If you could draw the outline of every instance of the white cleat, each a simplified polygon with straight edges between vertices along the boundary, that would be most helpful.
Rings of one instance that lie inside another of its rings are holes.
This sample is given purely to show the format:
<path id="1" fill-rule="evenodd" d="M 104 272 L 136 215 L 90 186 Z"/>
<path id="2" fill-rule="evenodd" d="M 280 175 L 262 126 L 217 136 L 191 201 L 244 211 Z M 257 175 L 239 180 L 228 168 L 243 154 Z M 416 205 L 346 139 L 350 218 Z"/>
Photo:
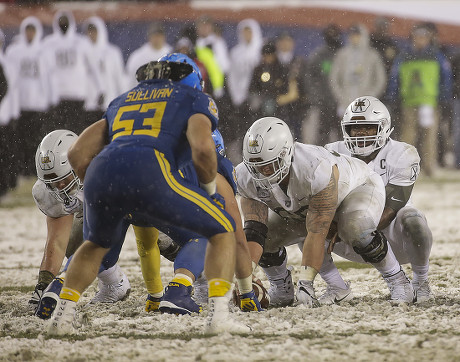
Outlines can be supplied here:
<path id="1" fill-rule="evenodd" d="M 344 302 L 353 299 L 353 294 L 349 282 L 346 282 L 346 287 L 345 289 L 332 285 L 328 284 L 325 293 L 318 298 L 318 302 L 322 305 L 326 305 L 339 304 L 340 302 Z"/>
<path id="2" fill-rule="evenodd" d="M 311 308 L 320 306 L 320 304 L 317 299 L 315 293 L 312 281 L 300 280 L 299 279 L 298 285 L 298 289 L 296 295 L 297 300 L 299 303 Z"/>
<path id="3" fill-rule="evenodd" d="M 205 324 L 205 334 L 213 334 L 229 332 L 229 333 L 242 334 L 246 334 L 251 332 L 253 330 L 248 326 L 233 320 L 230 316 L 228 304 L 228 298 L 224 297 L 209 297 L 208 313 Z"/>
<path id="4" fill-rule="evenodd" d="M 269 307 L 283 307 L 291 305 L 294 301 L 294 287 L 293 287 L 291 271 L 287 269 L 288 274 L 285 278 L 281 278 L 275 279 L 268 278 L 270 285 L 268 290 L 268 294 L 270 299 Z"/>
<path id="5" fill-rule="evenodd" d="M 124 273 L 121 280 L 117 283 L 111 284 L 104 284 L 100 279 L 98 282 L 98 290 L 94 298 L 90 302 L 89 304 L 104 303 L 113 303 L 124 300 L 128 297 L 131 290 L 130 282 Z"/>
<path id="6" fill-rule="evenodd" d="M 415 300 L 416 296 L 414 288 L 402 269 L 399 272 L 391 276 L 384 278 L 389 288 L 390 292 L 390 303 L 395 305 L 413 303 Z"/>
<path id="7" fill-rule="evenodd" d="M 47 330 L 47 334 L 53 336 L 62 335 L 66 335 L 75 334 L 76 332 L 74 325 L 75 318 L 76 314 L 76 302 L 64 299 L 60 299 L 52 316 L 49 324 Z"/>
<path id="8" fill-rule="evenodd" d="M 429 285 L 429 283 L 428 279 L 419 284 L 420 283 L 412 283 L 413 286 L 416 292 L 416 302 L 414 303 L 422 303 L 427 302 L 431 300 L 434 300 L 434 296 Z"/>

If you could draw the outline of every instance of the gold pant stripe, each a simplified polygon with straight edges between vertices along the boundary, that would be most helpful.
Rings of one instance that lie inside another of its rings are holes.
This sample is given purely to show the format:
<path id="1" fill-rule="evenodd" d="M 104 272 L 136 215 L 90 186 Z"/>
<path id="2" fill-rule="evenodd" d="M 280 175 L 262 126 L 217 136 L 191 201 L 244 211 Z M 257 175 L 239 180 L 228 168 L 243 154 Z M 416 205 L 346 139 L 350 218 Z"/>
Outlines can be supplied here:
<path id="1" fill-rule="evenodd" d="M 229 232 L 235 231 L 234 230 L 230 220 L 222 213 L 220 208 L 216 206 L 206 198 L 199 194 L 183 186 L 175 180 L 171 173 L 170 168 L 169 162 L 165 159 L 163 154 L 155 150 L 155 153 L 164 177 L 171 189 L 180 195 L 184 197 L 194 203 L 201 208 L 206 211 L 216 220 Z"/>

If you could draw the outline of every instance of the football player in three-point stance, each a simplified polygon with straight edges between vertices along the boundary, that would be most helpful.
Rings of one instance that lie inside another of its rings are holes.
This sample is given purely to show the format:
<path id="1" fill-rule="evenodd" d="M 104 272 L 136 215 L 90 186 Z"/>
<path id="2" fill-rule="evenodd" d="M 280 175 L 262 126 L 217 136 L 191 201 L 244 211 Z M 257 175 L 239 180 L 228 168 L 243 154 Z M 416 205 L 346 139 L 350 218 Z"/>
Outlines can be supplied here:
<path id="1" fill-rule="evenodd" d="M 245 136 L 243 146 L 243 162 L 236 167 L 238 190 L 240 196 L 246 234 L 253 261 L 262 266 L 270 282 L 269 294 L 271 305 L 287 305 L 294 301 L 294 292 L 290 272 L 286 267 L 287 256 L 284 246 L 295 242 L 304 241 L 302 263 L 296 296 L 300 303 L 310 306 L 319 306 L 314 289 L 313 282 L 323 263 L 326 239 L 333 221 L 337 228 L 337 236 L 378 270 L 389 285 L 392 303 L 409 303 L 414 301 L 414 289 L 404 273 L 384 235 L 377 228 L 385 203 L 385 189 L 381 178 L 362 161 L 348 156 L 332 153 L 321 147 L 294 142 L 290 129 L 282 120 L 272 117 L 267 117 L 258 120 L 250 127 Z M 273 211 L 269 219 L 269 210 Z"/>
<path id="2" fill-rule="evenodd" d="M 420 158 L 415 147 L 406 143 L 396 141 L 390 138 L 393 129 L 391 125 L 391 118 L 387 108 L 380 100 L 371 96 L 363 96 L 356 99 L 348 106 L 341 123 L 344 140 L 332 143 L 325 146 L 328 150 L 352 156 L 362 160 L 382 178 L 386 191 L 385 207 L 377 228 L 385 235 L 398 261 L 402 264 L 410 263 L 413 271 L 412 283 L 417 294 L 417 303 L 427 301 L 433 298 L 428 279 L 429 260 L 432 244 L 432 233 L 428 226 L 425 216 L 411 204 L 411 194 L 420 169 Z M 326 257 L 324 267 L 327 271 L 327 291 L 319 301 L 324 304 L 331 304 L 336 300 L 340 300 L 348 288 L 333 265 L 325 266 L 332 261 L 330 257 Z M 364 263 L 364 259 L 345 243 L 337 243 L 329 248 L 333 248 L 335 253 L 347 259 Z"/>
<path id="3" fill-rule="evenodd" d="M 56 277 L 60 271 L 64 257 L 70 258 L 78 247 L 83 241 L 83 189 L 82 184 L 69 164 L 67 156 L 68 149 L 78 137 L 75 133 L 67 130 L 55 130 L 44 137 L 37 149 L 35 160 L 38 179 L 32 189 L 32 194 L 38 208 L 46 215 L 47 231 L 47 238 L 37 284 L 29 303 L 35 310 L 36 315 L 44 319 L 49 318 L 56 304 L 63 281 L 63 276 Z M 117 264 L 119 250 L 113 249 L 107 254 L 102 263 L 98 274 L 99 280 L 99 290 L 91 302 L 95 303 L 104 302 L 115 302 L 124 298 L 129 294 L 130 288 L 129 280 Z"/>
<path id="4" fill-rule="evenodd" d="M 209 333 L 227 331 L 248 333 L 250 328 L 235 321 L 229 315 L 227 294 L 230 290 L 235 267 L 235 223 L 229 214 L 218 205 L 222 197 L 216 191 L 217 161 L 214 142 L 210 133 L 217 127 L 218 114 L 215 102 L 202 92 L 203 84 L 201 74 L 195 63 L 184 54 L 170 54 L 157 61 L 153 61 L 142 67 L 140 81 L 136 87 L 113 100 L 109 106 L 103 118 L 86 129 L 79 138 L 69 152 L 69 159 L 77 174 L 85 183 L 85 209 L 84 232 L 86 241 L 77 250 L 69 266 L 57 306 L 48 329 L 49 334 L 72 334 L 77 300 L 96 275 L 95 267 L 113 243 L 117 242 L 119 233 L 125 232 L 121 227 L 125 215 L 133 213 L 144 217 L 161 230 L 161 223 L 178 225 L 208 238 L 205 262 L 205 273 L 208 279 L 209 293 L 209 310 L 204 329 Z M 193 162 L 201 188 L 182 178 L 178 170 L 180 165 L 189 161 Z M 80 157 L 81 148 L 94 147 L 89 157 Z"/>

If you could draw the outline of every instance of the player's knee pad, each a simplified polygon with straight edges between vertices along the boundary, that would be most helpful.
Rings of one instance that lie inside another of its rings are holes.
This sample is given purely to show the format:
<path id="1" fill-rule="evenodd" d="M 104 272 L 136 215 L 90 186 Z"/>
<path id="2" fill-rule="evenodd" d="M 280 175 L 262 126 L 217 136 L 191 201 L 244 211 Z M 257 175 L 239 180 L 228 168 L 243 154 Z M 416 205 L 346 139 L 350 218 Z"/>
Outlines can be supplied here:
<path id="1" fill-rule="evenodd" d="M 263 268 L 266 268 L 274 266 L 279 266 L 283 264 L 287 257 L 287 252 L 284 246 L 276 252 L 272 253 L 264 252 L 261 257 L 259 261 L 259 265 Z"/>
<path id="2" fill-rule="evenodd" d="M 174 261 L 174 270 L 181 269 L 186 269 L 190 271 L 195 277 L 197 279 L 204 269 L 205 254 L 206 254 L 207 239 L 203 238 L 198 238 L 194 239 L 190 239 L 184 246 L 180 248 Z"/>
<path id="3" fill-rule="evenodd" d="M 355 246 L 353 247 L 354 251 L 360 255 L 365 261 L 373 264 L 379 262 L 383 260 L 387 254 L 388 250 L 388 244 L 387 240 L 385 236 L 382 232 L 376 230 L 372 233 L 373 237 L 371 241 L 367 246 L 363 247 Z"/>
<path id="4" fill-rule="evenodd" d="M 244 222 L 244 230 L 246 237 L 247 241 L 250 241 L 255 242 L 259 244 L 264 248 L 267 235 L 268 231 L 268 227 L 264 224 L 260 222 L 252 220 L 249 220 Z"/>
<path id="5" fill-rule="evenodd" d="M 401 218 L 401 223 L 404 231 L 415 244 L 420 245 L 427 245 L 431 246 L 432 242 L 432 233 L 427 224 L 425 217 L 420 212 L 415 209 L 410 209 L 403 214 Z"/>

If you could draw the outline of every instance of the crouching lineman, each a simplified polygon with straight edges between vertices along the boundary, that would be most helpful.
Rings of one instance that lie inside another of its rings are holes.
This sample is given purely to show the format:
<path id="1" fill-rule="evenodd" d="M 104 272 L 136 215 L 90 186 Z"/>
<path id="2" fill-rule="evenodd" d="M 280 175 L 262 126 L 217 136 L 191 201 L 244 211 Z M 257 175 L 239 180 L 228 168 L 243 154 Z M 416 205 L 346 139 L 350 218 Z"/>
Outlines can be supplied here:
<path id="1" fill-rule="evenodd" d="M 233 320 L 229 314 L 227 294 L 230 290 L 235 266 L 235 223 L 228 213 L 220 208 L 218 202 L 222 198 L 216 191 L 217 161 L 215 148 L 211 133 L 217 126 L 218 114 L 214 100 L 202 92 L 203 84 L 200 70 L 191 59 L 182 54 L 170 54 L 157 61 L 150 62 L 141 68 L 138 85 L 111 102 L 103 118 L 86 129 L 71 149 L 69 159 L 81 179 L 85 178 L 85 207 L 84 232 L 86 241 L 80 246 L 70 264 L 57 306 L 48 329 L 49 334 L 72 334 L 77 302 L 81 294 L 96 276 L 97 267 L 106 252 L 118 240 L 117 235 L 123 231 L 120 227 L 125 216 L 132 213 L 141 214 L 157 228 L 162 223 L 178 225 L 208 238 L 205 262 L 205 272 L 208 278 L 209 292 L 209 310 L 204 329 L 208 334 L 223 331 L 247 333 L 250 328 Z M 197 173 L 201 188 L 182 178 L 178 170 L 177 160 L 184 162 L 192 161 Z M 96 145 L 89 158 L 79 157 L 80 149 Z"/>
<path id="2" fill-rule="evenodd" d="M 402 264 L 411 263 L 413 275 L 412 283 L 417 295 L 416 303 L 425 302 L 433 298 L 428 279 L 429 260 L 432 244 L 432 233 L 428 226 L 425 216 L 411 204 L 411 194 L 420 169 L 420 158 L 415 147 L 406 143 L 396 141 L 390 138 L 393 129 L 391 125 L 391 118 L 387 108 L 381 101 L 371 96 L 364 96 L 356 99 L 348 106 L 341 123 L 342 132 L 344 140 L 329 144 L 324 147 L 331 151 L 353 156 L 364 161 L 372 169 L 381 176 L 386 188 L 386 196 L 385 207 L 377 228 L 385 235 L 398 261 Z M 319 298 L 321 304 L 330 304 L 337 300 L 341 300 L 349 291 L 349 287 L 345 284 L 338 271 L 332 263 L 330 256 L 326 256 L 321 275 L 327 283 L 326 293 Z M 332 246 L 335 253 L 347 259 L 362 263 L 366 261 L 346 243 L 338 243 Z"/>
<path id="3" fill-rule="evenodd" d="M 32 189 L 32 195 L 39 209 L 46 215 L 47 231 L 47 239 L 38 278 L 38 282 L 29 303 L 39 317 L 45 319 L 49 318 L 56 304 L 63 281 L 63 277 L 56 277 L 60 270 L 64 257 L 70 258 L 78 247 L 83 241 L 83 191 L 81 182 L 72 169 L 67 158 L 68 149 L 77 138 L 76 134 L 67 130 L 56 130 L 45 136 L 38 147 L 35 158 L 36 169 L 38 178 Z M 107 303 L 119 301 L 127 297 L 130 291 L 130 282 L 119 266 L 115 264 L 118 259 L 119 250 L 114 249 L 109 252 L 102 263 L 98 274 L 99 282 L 99 289 L 91 303 Z"/>
<path id="4" fill-rule="evenodd" d="M 310 306 L 319 306 L 313 283 L 323 263 L 325 241 L 333 219 L 337 224 L 338 236 L 379 271 L 389 286 L 392 303 L 411 303 L 414 299 L 414 290 L 397 260 L 384 235 L 376 229 L 384 208 L 385 190 L 381 178 L 360 160 L 328 151 L 322 147 L 294 143 L 290 129 L 282 120 L 272 117 L 266 117 L 258 120 L 250 127 L 245 136 L 243 146 L 243 162 L 236 167 L 237 180 L 247 239 L 253 260 L 262 266 L 270 282 L 269 294 L 272 306 L 281 306 L 293 303 L 294 293 L 290 271 L 286 268 L 287 256 L 284 246 L 295 240 L 304 240 L 301 270 L 296 295 L 298 302 Z M 269 209 L 275 212 L 269 221 Z"/>

